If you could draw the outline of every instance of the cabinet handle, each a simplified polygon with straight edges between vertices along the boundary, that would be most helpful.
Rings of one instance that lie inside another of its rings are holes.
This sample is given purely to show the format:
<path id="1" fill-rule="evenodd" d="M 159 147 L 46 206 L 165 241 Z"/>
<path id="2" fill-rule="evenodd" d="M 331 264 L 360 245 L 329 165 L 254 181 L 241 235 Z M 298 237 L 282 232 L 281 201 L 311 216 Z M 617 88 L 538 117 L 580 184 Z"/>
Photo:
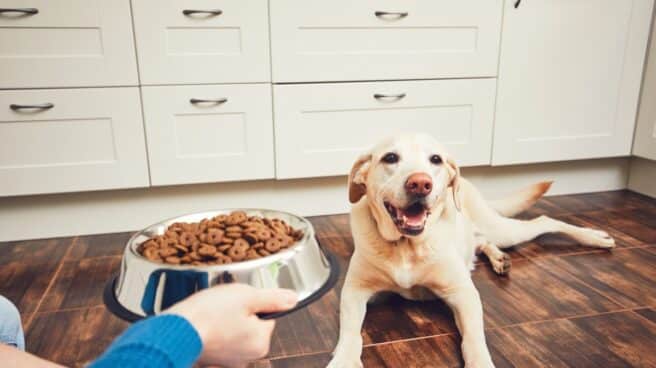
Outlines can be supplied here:
<path id="1" fill-rule="evenodd" d="M 34 15 L 40 12 L 37 8 L 0 8 L 0 14 L 9 13 L 20 13 L 24 15 Z"/>
<path id="2" fill-rule="evenodd" d="M 44 103 L 42 104 L 23 105 L 17 104 L 12 104 L 10 105 L 10 109 L 14 111 L 27 110 L 45 110 L 52 109 L 55 105 L 51 103 Z"/>
<path id="3" fill-rule="evenodd" d="M 406 95 L 405 93 L 401 93 L 399 94 L 375 94 L 373 95 L 375 99 L 383 101 L 397 101 L 403 99 Z"/>
<path id="4" fill-rule="evenodd" d="M 220 15 L 224 12 L 223 11 L 218 9 L 212 10 L 200 10 L 186 9 L 181 12 L 186 16 L 188 16 L 196 14 L 205 14 L 211 16 L 216 16 Z"/>
<path id="5" fill-rule="evenodd" d="M 395 12 L 379 11 L 374 12 L 375 16 L 381 19 L 401 19 L 406 17 L 410 13 L 406 12 Z"/>
<path id="6" fill-rule="evenodd" d="M 202 99 L 192 98 L 188 101 L 190 101 L 190 103 L 195 105 L 200 104 L 215 104 L 217 105 L 222 104 L 227 102 L 228 100 L 227 98 L 209 99 Z"/>

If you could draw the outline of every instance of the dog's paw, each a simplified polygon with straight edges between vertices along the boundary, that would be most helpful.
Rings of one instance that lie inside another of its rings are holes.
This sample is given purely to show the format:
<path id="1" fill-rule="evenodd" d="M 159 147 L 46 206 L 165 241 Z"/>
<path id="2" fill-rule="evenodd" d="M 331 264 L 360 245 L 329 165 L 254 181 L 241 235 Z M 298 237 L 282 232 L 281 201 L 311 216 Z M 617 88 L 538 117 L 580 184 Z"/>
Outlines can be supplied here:
<path id="1" fill-rule="evenodd" d="M 512 263 L 510 257 L 508 254 L 501 252 L 497 256 L 489 258 L 495 272 L 499 275 L 504 276 L 509 274 Z"/>
<path id="2" fill-rule="evenodd" d="M 608 249 L 614 248 L 616 246 L 615 241 L 607 232 L 600 230 L 593 229 L 589 228 L 582 228 L 581 233 L 579 239 L 583 244 L 590 246 Z"/>

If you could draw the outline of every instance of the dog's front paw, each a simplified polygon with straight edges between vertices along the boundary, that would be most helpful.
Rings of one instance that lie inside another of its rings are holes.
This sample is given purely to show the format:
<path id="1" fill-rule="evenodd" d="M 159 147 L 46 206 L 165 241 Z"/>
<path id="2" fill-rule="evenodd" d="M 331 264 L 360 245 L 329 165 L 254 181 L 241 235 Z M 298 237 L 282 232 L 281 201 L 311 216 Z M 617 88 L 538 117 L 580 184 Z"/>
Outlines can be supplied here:
<path id="1" fill-rule="evenodd" d="M 327 368 L 361 368 L 363 367 L 362 363 L 359 358 L 350 358 L 343 355 L 335 355 L 332 359 L 327 366 Z"/>

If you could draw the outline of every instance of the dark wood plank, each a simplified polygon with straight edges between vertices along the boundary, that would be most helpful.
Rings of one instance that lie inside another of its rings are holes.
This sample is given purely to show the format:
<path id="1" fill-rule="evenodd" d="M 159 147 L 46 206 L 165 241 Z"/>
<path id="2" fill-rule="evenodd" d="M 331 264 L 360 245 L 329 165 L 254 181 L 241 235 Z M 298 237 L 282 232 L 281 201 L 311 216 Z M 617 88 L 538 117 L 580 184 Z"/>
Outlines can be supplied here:
<path id="1" fill-rule="evenodd" d="M 35 312 L 38 304 L 55 274 L 61 260 L 71 244 L 72 238 L 58 238 L 41 240 L 23 241 L 0 244 L 0 289 L 0 293 L 14 303 L 22 314 L 27 314 Z"/>
<path id="2" fill-rule="evenodd" d="M 610 253 L 588 254 L 536 259 L 535 262 L 548 273 L 565 277 L 564 275 L 570 275 L 619 303 L 624 307 L 635 307 L 656 305 L 656 254 L 656 250 L 652 247 L 644 248 L 618 249 Z"/>
<path id="3" fill-rule="evenodd" d="M 514 262 L 509 277 L 500 277 L 487 268 L 479 267 L 473 272 L 473 279 L 481 296 L 487 327 L 497 327 L 520 323 L 581 315 L 616 310 L 622 307 L 565 272 L 554 274 L 548 272 L 529 261 Z M 545 257 L 549 259 L 554 257 Z"/>
<path id="4" fill-rule="evenodd" d="M 631 216 L 631 211 L 625 210 L 627 211 L 601 211 L 585 213 L 581 215 L 583 219 L 592 223 L 596 224 L 604 229 L 611 228 L 619 232 L 629 235 L 629 236 L 647 244 L 656 244 L 656 228 L 642 222 L 641 220 Z"/>
<path id="5" fill-rule="evenodd" d="M 64 309 L 88 307 L 103 305 L 102 296 L 103 288 L 105 284 L 111 277 L 120 270 L 121 256 L 114 256 L 112 257 L 103 257 L 87 258 L 76 261 L 68 261 L 64 262 L 62 269 L 55 278 L 52 286 L 46 294 L 40 307 L 39 312 L 43 312 L 54 311 Z"/>
<path id="6" fill-rule="evenodd" d="M 656 324 L 656 309 L 654 308 L 642 308 L 644 309 L 640 309 L 634 310 L 634 312 L 648 320 Z"/>
<path id="7" fill-rule="evenodd" d="M 121 256 L 129 239 L 133 233 L 131 232 L 127 232 L 123 233 L 102 234 L 77 237 L 74 242 L 69 253 L 66 258 L 66 260 L 77 260 L 87 258 L 110 256 Z"/>
<path id="8" fill-rule="evenodd" d="M 37 314 L 27 332 L 26 339 L 27 350 L 43 358 L 71 367 L 82 367 L 97 358 L 122 331 L 128 327 L 128 323 L 118 319 L 103 307 L 91 308 L 57 312 L 41 313 Z"/>
<path id="9" fill-rule="evenodd" d="M 488 331 L 488 343 L 497 368 L 508 367 L 652 367 L 656 365 L 656 357 L 653 353 L 656 349 L 656 326 L 646 326 L 636 315 L 629 311 L 565 320 L 559 320 Z"/>
<path id="10" fill-rule="evenodd" d="M 611 191 L 592 193 L 576 194 L 575 197 L 593 204 L 607 211 L 620 210 L 632 208 L 640 208 L 649 207 L 656 208 L 656 200 L 638 193 L 627 190 L 620 190 L 618 191 Z"/>

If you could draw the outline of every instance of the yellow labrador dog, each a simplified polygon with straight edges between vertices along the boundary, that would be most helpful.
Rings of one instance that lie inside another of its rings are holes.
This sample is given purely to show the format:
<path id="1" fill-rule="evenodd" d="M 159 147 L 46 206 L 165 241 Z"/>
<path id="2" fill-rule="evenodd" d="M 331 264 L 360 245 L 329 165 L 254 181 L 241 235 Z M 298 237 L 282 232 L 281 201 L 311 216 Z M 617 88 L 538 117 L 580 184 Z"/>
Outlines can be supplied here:
<path id="1" fill-rule="evenodd" d="M 507 199 L 487 202 L 472 184 L 460 176 L 459 168 L 442 146 L 428 135 L 412 134 L 385 140 L 357 160 L 353 166 L 349 178 L 349 199 L 352 204 L 351 224 L 355 246 L 341 296 L 339 340 L 329 368 L 361 367 L 362 338 L 360 333 L 368 301 L 377 292 L 392 291 L 412 300 L 439 296 L 453 309 L 456 323 L 462 337 L 462 352 L 466 368 L 494 367 L 485 340 L 481 300 L 469 274 L 474 265 L 475 253 L 484 252 L 497 274 L 509 272 L 510 259 L 501 249 L 529 240 L 546 233 L 563 233 L 588 246 L 614 248 L 614 240 L 605 232 L 571 225 L 545 216 L 527 221 L 509 218 L 531 206 L 551 186 L 549 182 L 534 185 Z"/>

